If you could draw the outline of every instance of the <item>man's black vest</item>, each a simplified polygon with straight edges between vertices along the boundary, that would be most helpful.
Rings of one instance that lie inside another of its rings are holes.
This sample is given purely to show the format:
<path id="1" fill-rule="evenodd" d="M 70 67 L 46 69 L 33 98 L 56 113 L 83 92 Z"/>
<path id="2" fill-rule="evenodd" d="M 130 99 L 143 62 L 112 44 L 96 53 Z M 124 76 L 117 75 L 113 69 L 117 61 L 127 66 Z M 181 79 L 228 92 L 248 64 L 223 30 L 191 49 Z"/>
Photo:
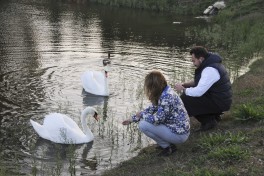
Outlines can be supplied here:
<path id="1" fill-rule="evenodd" d="M 201 64 L 195 71 L 195 86 L 197 86 L 199 81 L 201 77 L 201 74 L 204 68 L 208 67 L 212 67 L 218 70 L 218 71 L 220 75 L 220 79 L 212 85 L 209 89 L 203 96 L 207 96 L 213 99 L 213 100 L 218 106 L 222 111 L 226 111 L 230 109 L 232 101 L 232 94 L 231 83 L 227 72 L 225 68 L 221 62 L 222 62 L 222 60 L 220 56 L 212 53 L 208 53 L 207 57 L 205 59 Z"/>

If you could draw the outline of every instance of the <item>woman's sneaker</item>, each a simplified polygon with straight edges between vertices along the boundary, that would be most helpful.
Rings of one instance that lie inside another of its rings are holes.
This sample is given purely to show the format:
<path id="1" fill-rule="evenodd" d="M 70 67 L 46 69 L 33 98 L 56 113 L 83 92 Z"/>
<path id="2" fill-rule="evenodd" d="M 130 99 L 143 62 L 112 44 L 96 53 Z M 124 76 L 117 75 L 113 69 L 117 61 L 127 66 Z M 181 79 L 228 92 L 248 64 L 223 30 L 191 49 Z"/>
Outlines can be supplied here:
<path id="1" fill-rule="evenodd" d="M 173 153 L 177 151 L 177 149 L 176 145 L 172 144 L 170 145 L 172 152 Z"/>
<path id="2" fill-rule="evenodd" d="M 168 147 L 163 149 L 158 155 L 159 156 L 168 156 L 172 154 L 172 150 L 170 146 L 168 146 Z"/>
<path id="3" fill-rule="evenodd" d="M 176 145 L 172 144 L 170 144 L 170 146 L 166 148 L 162 149 L 162 151 L 157 155 L 160 156 L 168 156 L 175 152 L 177 150 Z"/>

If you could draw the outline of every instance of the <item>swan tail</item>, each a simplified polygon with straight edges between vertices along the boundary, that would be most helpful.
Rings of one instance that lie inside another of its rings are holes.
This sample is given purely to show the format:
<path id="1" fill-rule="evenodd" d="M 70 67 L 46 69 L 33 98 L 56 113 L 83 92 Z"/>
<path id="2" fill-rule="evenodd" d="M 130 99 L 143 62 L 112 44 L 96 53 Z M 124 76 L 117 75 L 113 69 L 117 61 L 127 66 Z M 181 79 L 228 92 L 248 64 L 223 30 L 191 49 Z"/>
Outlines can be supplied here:
<path id="1" fill-rule="evenodd" d="M 30 119 L 30 122 L 33 127 L 36 132 L 37 130 L 41 125 L 38 123 Z"/>
<path id="2" fill-rule="evenodd" d="M 43 125 L 41 125 L 38 123 L 30 119 L 30 122 L 37 134 L 41 137 L 45 139 L 50 140 L 50 137 L 47 132 L 43 127 Z"/>

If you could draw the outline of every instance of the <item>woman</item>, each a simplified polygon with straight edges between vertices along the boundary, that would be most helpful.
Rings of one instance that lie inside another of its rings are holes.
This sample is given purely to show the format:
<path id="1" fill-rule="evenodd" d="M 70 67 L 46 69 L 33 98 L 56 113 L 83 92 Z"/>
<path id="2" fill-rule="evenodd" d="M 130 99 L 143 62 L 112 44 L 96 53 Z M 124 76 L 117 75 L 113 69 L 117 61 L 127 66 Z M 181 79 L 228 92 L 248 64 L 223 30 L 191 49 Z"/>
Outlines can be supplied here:
<path id="1" fill-rule="evenodd" d="M 128 125 L 133 122 L 139 122 L 139 129 L 146 135 L 155 141 L 156 141 L 159 147 L 162 148 L 162 152 L 159 153 L 159 156 L 168 156 L 176 150 L 175 144 L 183 143 L 188 139 L 190 132 L 190 122 L 189 117 L 185 108 L 182 101 L 175 91 L 168 85 L 166 80 L 164 76 L 158 71 L 151 71 L 145 78 L 144 87 L 145 93 L 148 98 L 152 104 L 148 107 L 135 115 L 131 116 L 133 117 L 122 122 L 123 125 Z"/>

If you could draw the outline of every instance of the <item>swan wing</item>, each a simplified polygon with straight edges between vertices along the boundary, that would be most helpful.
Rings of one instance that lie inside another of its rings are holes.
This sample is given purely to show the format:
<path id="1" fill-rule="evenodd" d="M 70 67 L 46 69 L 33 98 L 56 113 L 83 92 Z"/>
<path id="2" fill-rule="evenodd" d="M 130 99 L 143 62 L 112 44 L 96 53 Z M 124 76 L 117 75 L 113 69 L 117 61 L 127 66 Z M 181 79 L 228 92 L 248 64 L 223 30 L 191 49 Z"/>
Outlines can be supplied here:
<path id="1" fill-rule="evenodd" d="M 80 127 L 76 124 L 76 122 L 71 119 L 71 118 L 66 115 L 58 113 L 52 113 L 47 115 L 46 115 L 44 119 L 43 125 L 50 129 L 59 128 L 61 128 L 67 126 L 69 128 L 74 128 L 76 129 Z"/>
<path id="2" fill-rule="evenodd" d="M 81 77 L 82 84 L 85 91 L 96 95 L 108 96 L 109 95 L 108 90 L 107 79 L 105 76 L 104 72 L 98 71 L 86 71 Z"/>
<path id="3" fill-rule="evenodd" d="M 45 117 L 43 126 L 50 132 L 50 140 L 57 143 L 84 143 L 86 138 L 86 136 L 76 123 L 75 121 L 74 121 L 69 117 L 63 114 L 57 113 L 53 113 L 46 116 Z"/>

